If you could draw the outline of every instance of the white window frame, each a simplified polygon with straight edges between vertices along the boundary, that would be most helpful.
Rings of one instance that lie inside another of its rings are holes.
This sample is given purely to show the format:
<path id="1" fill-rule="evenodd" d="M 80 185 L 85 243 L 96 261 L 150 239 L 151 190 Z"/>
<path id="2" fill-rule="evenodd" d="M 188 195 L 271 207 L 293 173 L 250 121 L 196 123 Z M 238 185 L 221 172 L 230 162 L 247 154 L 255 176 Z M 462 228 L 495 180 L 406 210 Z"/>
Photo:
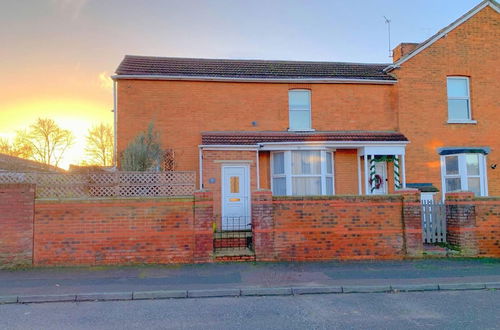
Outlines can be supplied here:
<path id="1" fill-rule="evenodd" d="M 291 131 L 314 131 L 314 129 L 312 129 L 312 95 L 311 90 L 307 89 L 291 89 L 289 90 L 288 91 L 288 108 L 289 122 L 289 126 L 288 130 Z M 309 108 L 307 109 L 292 109 L 292 107 L 290 103 L 290 94 L 295 92 L 307 92 L 308 94 L 309 104 Z M 309 128 L 300 129 L 292 127 L 291 117 L 291 113 L 292 111 L 303 112 L 308 111 L 309 113 Z"/>
<path id="2" fill-rule="evenodd" d="M 460 178 L 461 191 L 468 191 L 468 178 L 480 178 L 480 186 L 481 196 L 488 196 L 487 174 L 486 163 L 486 155 L 480 153 L 457 153 L 453 154 L 441 155 L 441 168 L 442 190 L 443 201 L 446 193 L 446 178 Z M 479 175 L 468 175 L 467 170 L 467 164 L 466 157 L 468 154 L 472 154 L 478 156 Z M 446 158 L 452 156 L 458 156 L 458 165 L 459 173 L 455 175 L 446 175 Z"/>
<path id="3" fill-rule="evenodd" d="M 283 150 L 271 152 L 270 166 L 271 168 L 271 189 L 274 195 L 274 178 L 285 178 L 286 186 L 286 196 L 292 196 L 293 188 L 292 178 L 297 177 L 321 177 L 321 195 L 326 195 L 326 178 L 331 178 L 332 182 L 332 195 L 335 195 L 335 176 L 334 151 L 330 150 L 324 150 L 312 149 L 310 150 Z M 320 174 L 292 174 L 292 151 L 319 151 L 321 159 L 321 169 Z M 274 153 L 284 153 L 284 174 L 274 174 Z M 330 156 L 332 164 L 331 173 L 327 173 L 327 157 Z"/>
<path id="4" fill-rule="evenodd" d="M 463 76 L 448 76 L 446 81 L 447 83 L 447 99 L 448 123 L 468 124 L 474 124 L 478 122 L 472 119 L 472 110 L 470 94 L 470 81 L 469 77 Z M 450 114 L 448 102 L 450 100 L 466 100 L 468 107 L 468 119 L 456 119 L 450 118 Z M 464 80 L 466 83 L 467 92 L 467 96 L 463 97 L 448 97 L 448 82 L 451 80 Z"/>

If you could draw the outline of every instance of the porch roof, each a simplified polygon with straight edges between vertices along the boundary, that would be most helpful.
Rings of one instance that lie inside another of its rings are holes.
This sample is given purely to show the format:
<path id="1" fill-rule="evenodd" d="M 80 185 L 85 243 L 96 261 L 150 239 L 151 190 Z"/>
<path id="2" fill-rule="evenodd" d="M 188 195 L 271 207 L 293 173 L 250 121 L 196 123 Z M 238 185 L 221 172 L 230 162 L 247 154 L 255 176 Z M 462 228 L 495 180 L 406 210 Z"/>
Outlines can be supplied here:
<path id="1" fill-rule="evenodd" d="M 202 132 L 202 145 L 255 145 L 260 143 L 299 142 L 313 142 L 330 141 L 334 142 L 339 141 L 349 142 L 353 141 L 360 142 L 408 142 L 408 140 L 403 134 L 393 131 L 324 131 L 302 132 L 266 131 L 257 131 L 253 132 L 245 131 L 220 131 L 216 132 Z"/>

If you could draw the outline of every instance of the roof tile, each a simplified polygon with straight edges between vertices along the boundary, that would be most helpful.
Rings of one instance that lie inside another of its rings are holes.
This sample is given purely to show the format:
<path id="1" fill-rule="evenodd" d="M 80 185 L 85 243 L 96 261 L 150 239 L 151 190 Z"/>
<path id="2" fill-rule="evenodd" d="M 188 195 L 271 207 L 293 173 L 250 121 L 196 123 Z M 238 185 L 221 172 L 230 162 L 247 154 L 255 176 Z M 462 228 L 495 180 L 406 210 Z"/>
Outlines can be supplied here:
<path id="1" fill-rule="evenodd" d="M 409 140 L 401 133 L 389 131 L 343 131 L 321 132 L 278 132 L 272 131 L 262 132 L 247 132 L 225 131 L 223 132 L 202 132 L 202 145 L 254 145 L 259 143 L 286 142 L 327 141 L 360 141 L 383 142 L 391 141 L 400 142 L 405 142 Z"/>
<path id="2" fill-rule="evenodd" d="M 389 64 L 377 64 L 334 62 L 283 61 L 227 59 L 211 59 L 137 56 L 126 55 L 115 72 L 119 75 L 142 75 L 180 77 L 236 78 L 259 79 L 354 79 L 387 80 L 396 80 L 382 70 Z"/>

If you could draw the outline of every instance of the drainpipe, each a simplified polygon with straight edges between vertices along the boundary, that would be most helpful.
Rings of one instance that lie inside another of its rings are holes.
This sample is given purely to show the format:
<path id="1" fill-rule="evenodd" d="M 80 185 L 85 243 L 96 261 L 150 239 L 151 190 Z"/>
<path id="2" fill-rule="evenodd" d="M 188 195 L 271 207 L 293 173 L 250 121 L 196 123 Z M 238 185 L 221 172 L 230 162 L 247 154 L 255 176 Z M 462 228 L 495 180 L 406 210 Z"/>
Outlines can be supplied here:
<path id="1" fill-rule="evenodd" d="M 203 150 L 201 146 L 199 146 L 199 189 L 202 190 L 203 190 Z"/>
<path id="2" fill-rule="evenodd" d="M 259 166 L 260 168 L 259 159 L 259 149 L 257 149 L 256 152 L 256 181 L 257 179 L 256 184 L 257 190 L 260 190 L 260 171 Z"/>
<path id="3" fill-rule="evenodd" d="M 114 106 L 113 110 L 114 116 L 114 142 L 113 159 L 113 163 L 114 165 L 116 169 L 117 167 L 117 161 L 118 163 L 117 156 L 118 158 L 117 149 L 117 84 L 116 79 L 113 79 L 113 100 Z"/>

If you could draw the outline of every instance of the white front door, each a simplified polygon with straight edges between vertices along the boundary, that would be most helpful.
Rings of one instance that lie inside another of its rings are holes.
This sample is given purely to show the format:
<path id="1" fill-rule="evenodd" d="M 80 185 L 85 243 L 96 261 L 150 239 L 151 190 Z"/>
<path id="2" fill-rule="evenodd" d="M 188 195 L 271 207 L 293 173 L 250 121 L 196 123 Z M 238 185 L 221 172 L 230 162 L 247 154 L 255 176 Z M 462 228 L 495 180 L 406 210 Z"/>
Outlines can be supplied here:
<path id="1" fill-rule="evenodd" d="M 376 179 L 374 180 L 373 184 L 375 187 L 375 189 L 373 189 L 372 194 L 375 195 L 387 194 L 387 166 L 386 162 L 376 162 L 375 165 L 375 175 Z"/>
<path id="2" fill-rule="evenodd" d="M 250 206 L 250 192 L 249 169 L 248 165 L 222 165 L 222 230 L 242 230 L 251 229 Z"/>

